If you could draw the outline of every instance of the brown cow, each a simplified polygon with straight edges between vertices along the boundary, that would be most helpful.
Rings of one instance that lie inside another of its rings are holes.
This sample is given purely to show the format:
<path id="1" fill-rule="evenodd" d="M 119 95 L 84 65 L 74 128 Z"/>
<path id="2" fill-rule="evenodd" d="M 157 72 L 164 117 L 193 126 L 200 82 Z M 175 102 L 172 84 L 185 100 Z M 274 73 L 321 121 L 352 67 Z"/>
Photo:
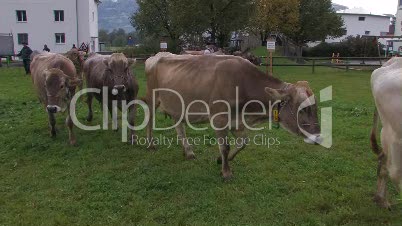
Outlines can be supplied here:
<path id="1" fill-rule="evenodd" d="M 117 100 L 119 109 L 122 110 L 122 101 L 124 100 L 130 102 L 136 99 L 139 88 L 138 84 L 131 70 L 131 66 L 135 63 L 135 60 L 128 59 L 121 53 L 115 53 L 110 56 L 104 56 L 97 54 L 91 54 L 84 64 L 84 73 L 86 78 L 87 88 L 93 88 L 100 89 L 102 93 L 98 94 L 88 93 L 88 105 L 89 113 L 88 111 L 87 121 L 93 121 L 92 101 L 94 96 L 98 101 L 102 103 L 103 91 L 103 87 L 108 87 L 108 103 L 103 103 L 108 105 L 108 108 L 113 119 L 113 108 L 112 101 Z M 129 124 L 133 126 L 135 117 L 136 109 L 135 105 L 131 105 L 128 110 L 129 112 Z M 132 129 L 130 138 L 134 138 L 134 132 Z M 116 121 L 114 125 L 118 125 Z"/>
<path id="2" fill-rule="evenodd" d="M 83 74 L 84 58 L 85 52 L 80 51 L 77 49 L 71 49 L 71 50 L 64 54 L 64 56 L 65 56 L 72 61 L 76 69 L 77 74 L 78 78 L 82 80 L 83 78 Z M 82 89 L 82 85 L 78 88 Z"/>
<path id="3" fill-rule="evenodd" d="M 159 106 L 160 111 L 170 116 L 178 123 L 176 130 L 184 148 L 184 154 L 187 159 L 191 159 L 195 157 L 186 137 L 184 126 L 181 120 L 183 106 L 178 96 L 172 92 L 163 91 L 153 94 L 156 89 L 170 89 L 181 95 L 185 109 L 191 108 L 190 113 L 206 113 L 201 116 L 192 115 L 188 117 L 190 123 L 197 123 L 210 122 L 215 128 L 216 135 L 218 140 L 227 140 L 229 129 L 236 138 L 247 138 L 245 132 L 245 124 L 242 119 L 241 108 L 251 101 L 259 101 L 263 105 L 252 103 L 246 109 L 246 113 L 261 113 L 263 108 L 273 110 L 269 106 L 278 100 L 282 101 L 279 116 L 281 126 L 290 132 L 299 135 L 305 136 L 301 129 L 311 134 L 305 141 L 311 143 L 320 143 L 320 127 L 318 123 L 317 107 L 313 105 L 298 112 L 300 104 L 313 98 L 313 94 L 306 81 L 293 84 L 283 82 L 276 78 L 266 75 L 248 61 L 240 57 L 232 56 L 179 56 L 167 53 L 161 53 L 146 60 L 147 90 L 145 100 L 151 109 Z M 217 161 L 222 162 L 222 174 L 225 179 L 230 179 L 232 174 L 228 163 L 247 145 L 241 142 L 229 155 L 229 143 L 219 144 L 221 156 Z M 245 117 L 247 124 L 252 125 L 270 121 L 268 110 L 264 115 Z M 152 141 L 153 117 L 151 112 L 147 130 L 148 141 Z M 190 104 L 195 101 L 202 101 L 207 104 Z M 229 117 L 228 111 L 236 111 Z M 231 125 L 240 124 L 235 128 Z"/>
<path id="4" fill-rule="evenodd" d="M 75 93 L 76 88 L 82 81 L 76 77 L 76 72 L 73 62 L 60 54 L 50 53 L 41 53 L 34 56 L 31 64 L 32 80 L 40 101 L 44 106 L 48 113 L 50 132 L 52 137 L 56 136 L 55 119 L 55 114 L 59 112 L 63 112 L 68 108 L 68 113 L 66 121 L 66 124 L 69 130 L 69 141 L 71 145 L 76 145 L 76 140 L 73 131 L 73 123 L 70 116 L 69 109 L 70 102 Z"/>

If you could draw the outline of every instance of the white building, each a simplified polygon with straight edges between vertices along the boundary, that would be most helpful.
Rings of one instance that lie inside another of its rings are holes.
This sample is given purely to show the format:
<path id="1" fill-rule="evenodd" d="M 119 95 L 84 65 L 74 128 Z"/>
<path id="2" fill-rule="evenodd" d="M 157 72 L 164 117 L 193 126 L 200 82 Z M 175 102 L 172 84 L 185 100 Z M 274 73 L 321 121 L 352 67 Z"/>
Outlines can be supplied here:
<path id="1" fill-rule="evenodd" d="M 398 6 L 396 15 L 395 30 L 395 36 L 402 36 L 402 0 L 399 0 L 398 2 Z M 402 52 L 402 42 L 394 42 L 394 51 Z"/>
<path id="2" fill-rule="evenodd" d="M 21 42 L 27 42 L 32 50 L 42 50 L 45 44 L 50 48 L 51 52 L 61 53 L 70 50 L 74 44 L 79 48 L 83 43 L 89 46 L 90 52 L 98 51 L 99 47 L 98 34 L 98 8 L 99 0 L 0 0 L 0 33 L 13 33 L 15 53 L 22 48 Z"/>
<path id="3" fill-rule="evenodd" d="M 335 42 L 339 42 L 343 40 L 349 36 L 384 36 L 388 34 L 389 30 L 391 17 L 386 15 L 377 15 L 361 13 L 354 13 L 346 10 L 342 12 L 337 12 L 341 16 L 344 21 L 344 27 L 346 30 L 346 34 L 340 38 L 327 39 L 326 42 L 330 43 Z M 378 40 L 384 44 L 386 44 L 386 40 Z"/>

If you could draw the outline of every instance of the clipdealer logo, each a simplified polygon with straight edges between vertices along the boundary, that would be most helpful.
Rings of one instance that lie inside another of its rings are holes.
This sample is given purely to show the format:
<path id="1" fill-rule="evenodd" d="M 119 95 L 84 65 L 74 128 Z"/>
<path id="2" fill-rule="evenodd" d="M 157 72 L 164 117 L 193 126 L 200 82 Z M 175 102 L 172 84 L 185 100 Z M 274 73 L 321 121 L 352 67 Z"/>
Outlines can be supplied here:
<path id="1" fill-rule="evenodd" d="M 140 100 L 136 100 L 129 102 L 122 100 L 121 106 L 122 116 L 121 124 L 122 134 L 122 142 L 128 142 L 127 135 L 129 130 L 137 131 L 145 129 L 150 120 L 150 110 L 147 104 Z M 174 93 L 181 100 L 182 108 L 181 117 L 174 126 L 166 128 L 157 128 L 154 116 L 153 129 L 161 131 L 169 130 L 174 128 L 183 121 L 194 131 L 207 131 L 208 127 L 197 128 L 189 121 L 189 116 L 210 114 L 209 105 L 204 101 L 200 100 L 196 100 L 190 103 L 186 109 L 182 96 L 174 90 L 166 89 L 156 89 L 153 91 L 155 99 L 155 92 L 165 91 Z M 70 112 L 73 122 L 78 128 L 88 131 L 101 130 L 109 130 L 108 103 L 108 87 L 103 87 L 103 94 L 102 98 L 103 108 L 103 125 L 89 126 L 82 124 L 78 119 L 76 113 L 76 108 L 77 102 L 82 95 L 89 93 L 101 94 L 101 90 L 92 88 L 84 89 L 75 94 L 71 101 L 70 108 Z M 247 113 L 246 109 L 249 104 L 254 103 L 260 104 L 263 110 L 260 114 L 267 115 L 272 119 L 275 115 L 272 115 L 274 106 L 281 101 L 271 102 L 268 111 L 263 103 L 255 100 L 250 100 L 241 110 L 237 104 L 235 115 L 236 128 L 238 128 L 240 121 L 249 131 L 263 131 L 265 127 L 255 128 L 247 124 L 245 117 L 248 115 L 256 115 L 256 113 Z M 332 135 L 332 107 L 326 107 L 321 109 L 321 128 L 320 141 L 318 144 L 326 148 L 331 148 L 333 144 Z M 250 138 L 245 138 L 245 142 L 260 146 L 269 146 L 280 145 L 279 139 L 260 134 Z M 143 122 L 137 126 L 130 125 L 128 122 L 128 109 L 134 105 L 138 105 L 144 110 L 145 114 Z M 175 141 L 165 137 L 161 137 L 150 141 L 143 141 L 147 139 L 136 136 L 132 140 L 137 144 L 150 146 L 152 144 L 172 145 L 174 142 L 179 144 L 182 142 L 179 137 Z M 300 126 L 299 121 L 299 112 L 305 108 L 316 104 L 315 96 L 313 95 L 308 98 L 298 107 L 297 116 L 297 125 L 301 132 L 309 139 L 316 140 L 317 135 L 311 134 Z M 236 145 L 237 141 L 232 141 L 228 138 L 222 141 L 214 138 L 205 139 L 209 136 L 192 139 L 194 145 L 200 144 L 209 144 L 214 145 L 223 142 Z M 320 103 L 327 102 L 332 100 L 332 85 L 320 91 Z M 193 113 L 189 111 L 190 107 L 196 103 L 205 105 L 208 113 Z M 112 129 L 118 128 L 117 115 L 117 101 L 113 99 Z M 224 112 L 230 117 L 232 117 L 230 104 L 224 100 L 220 100 L 213 103 L 222 103 L 228 105 L 228 112 Z M 219 113 L 211 117 L 211 127 L 215 130 L 221 130 L 225 128 L 216 128 L 212 121 L 218 115 L 223 115 Z M 272 130 L 273 119 L 269 121 L 269 130 Z M 153 108 L 153 114 L 155 115 L 157 109 Z M 236 87 L 236 95 L 238 95 L 238 87 Z M 227 124 L 229 129 L 232 125 Z"/>

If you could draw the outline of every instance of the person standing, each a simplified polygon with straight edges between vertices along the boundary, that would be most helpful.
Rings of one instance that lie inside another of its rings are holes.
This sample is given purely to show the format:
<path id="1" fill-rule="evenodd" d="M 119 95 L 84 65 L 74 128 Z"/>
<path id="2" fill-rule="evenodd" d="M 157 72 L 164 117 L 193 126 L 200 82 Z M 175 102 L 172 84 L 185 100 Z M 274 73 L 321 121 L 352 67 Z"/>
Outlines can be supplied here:
<path id="1" fill-rule="evenodd" d="M 45 43 L 43 50 L 43 51 L 50 52 L 50 50 L 46 44 Z"/>
<path id="2" fill-rule="evenodd" d="M 22 58 L 24 66 L 25 71 L 27 75 L 30 74 L 30 64 L 31 60 L 30 59 L 30 55 L 31 55 L 33 51 L 28 47 L 28 43 L 24 42 L 23 45 L 23 47 L 17 56 Z"/>

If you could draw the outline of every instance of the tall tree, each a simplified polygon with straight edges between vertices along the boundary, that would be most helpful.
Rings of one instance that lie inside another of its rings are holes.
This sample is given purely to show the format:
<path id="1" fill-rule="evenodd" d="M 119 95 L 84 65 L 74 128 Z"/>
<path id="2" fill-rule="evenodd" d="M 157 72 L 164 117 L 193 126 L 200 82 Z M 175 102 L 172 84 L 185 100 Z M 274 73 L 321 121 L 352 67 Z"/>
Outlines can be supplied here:
<path id="1" fill-rule="evenodd" d="M 231 32 L 241 30 L 245 28 L 249 25 L 250 19 L 254 9 L 253 0 L 201 0 L 199 10 L 204 13 L 204 21 L 208 21 L 208 24 L 206 24 L 206 30 L 210 35 L 213 42 L 217 41 L 218 45 L 222 48 L 228 42 L 230 38 Z"/>
<path id="2" fill-rule="evenodd" d="M 342 18 L 333 10 L 331 0 L 300 0 L 299 13 L 299 22 L 298 29 L 294 31 L 291 31 L 284 33 L 295 42 L 298 47 L 297 55 L 300 57 L 302 56 L 302 48 L 305 44 L 309 42 L 322 41 L 329 37 L 339 37 L 343 35 L 345 31 L 343 27 L 344 24 Z"/>
<path id="3" fill-rule="evenodd" d="M 239 30 L 247 27 L 253 8 L 253 0 L 138 0 L 139 10 L 131 18 L 132 25 L 143 34 L 150 36 L 160 37 L 165 35 L 169 37 L 172 42 L 178 44 L 181 38 L 186 36 L 197 35 L 201 36 L 202 34 L 209 33 L 211 41 L 217 41 L 220 47 L 225 45 L 229 41 L 231 32 Z"/>
<path id="4" fill-rule="evenodd" d="M 264 45 L 269 33 L 275 32 L 276 33 L 289 33 L 298 29 L 299 15 L 299 0 L 255 0 L 255 13 L 251 21 L 250 27 L 253 32 L 261 37 L 262 45 Z"/>
<path id="5" fill-rule="evenodd" d="M 178 8 L 176 0 L 138 0 L 137 3 L 139 7 L 138 11 L 132 15 L 131 20 L 131 24 L 144 36 L 152 37 L 157 40 L 164 36 L 169 37 L 172 45 L 169 45 L 169 49 L 174 52 L 178 51 L 179 40 L 181 35 L 184 33 L 178 19 Z"/>

